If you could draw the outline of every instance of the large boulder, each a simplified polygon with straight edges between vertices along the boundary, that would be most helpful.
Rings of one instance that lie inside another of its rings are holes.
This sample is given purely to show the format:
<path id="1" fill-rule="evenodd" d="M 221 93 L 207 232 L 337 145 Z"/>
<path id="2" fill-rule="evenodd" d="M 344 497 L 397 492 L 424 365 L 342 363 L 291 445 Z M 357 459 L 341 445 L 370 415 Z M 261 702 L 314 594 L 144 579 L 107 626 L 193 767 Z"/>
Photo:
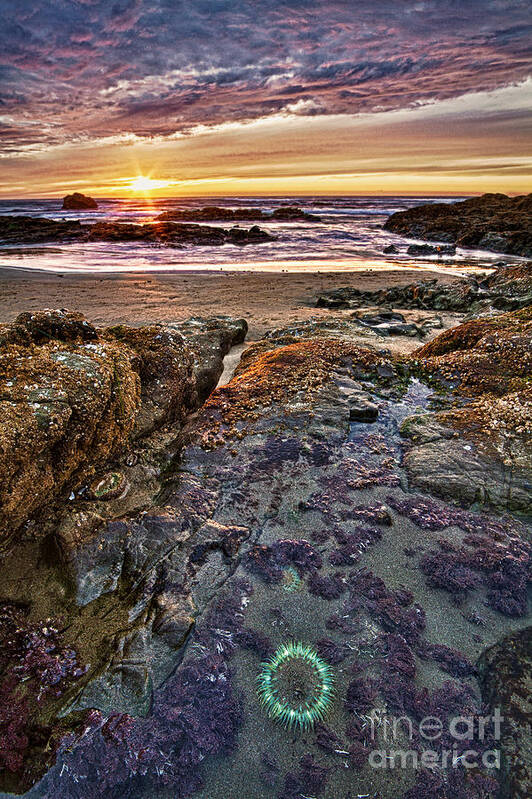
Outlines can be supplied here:
<path id="1" fill-rule="evenodd" d="M 98 203 L 91 197 L 77 192 L 64 197 L 62 208 L 64 210 L 93 210 L 98 208 Z"/>
<path id="2" fill-rule="evenodd" d="M 0 529 L 2 542 L 35 512 L 60 493 L 86 469 L 102 463 L 118 451 L 131 433 L 140 404 L 140 379 L 134 367 L 132 351 L 114 343 L 97 339 L 96 331 L 89 325 L 85 328 L 79 315 L 61 311 L 21 315 L 9 326 L 0 331 L 0 367 L 2 422 L 0 428 Z"/>

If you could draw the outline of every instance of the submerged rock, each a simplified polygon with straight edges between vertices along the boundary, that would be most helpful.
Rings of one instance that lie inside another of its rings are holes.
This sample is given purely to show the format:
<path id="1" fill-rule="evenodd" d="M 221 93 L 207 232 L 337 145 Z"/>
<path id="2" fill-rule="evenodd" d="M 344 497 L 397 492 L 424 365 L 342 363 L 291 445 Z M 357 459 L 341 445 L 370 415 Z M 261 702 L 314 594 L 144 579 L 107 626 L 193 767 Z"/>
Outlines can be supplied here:
<path id="1" fill-rule="evenodd" d="M 515 197 L 509 197 L 503 194 L 485 194 L 462 202 L 428 204 L 415 207 L 391 215 L 384 225 L 385 229 L 401 235 L 443 242 L 451 242 L 461 247 L 478 248 L 528 257 L 532 256 L 532 194 Z"/>

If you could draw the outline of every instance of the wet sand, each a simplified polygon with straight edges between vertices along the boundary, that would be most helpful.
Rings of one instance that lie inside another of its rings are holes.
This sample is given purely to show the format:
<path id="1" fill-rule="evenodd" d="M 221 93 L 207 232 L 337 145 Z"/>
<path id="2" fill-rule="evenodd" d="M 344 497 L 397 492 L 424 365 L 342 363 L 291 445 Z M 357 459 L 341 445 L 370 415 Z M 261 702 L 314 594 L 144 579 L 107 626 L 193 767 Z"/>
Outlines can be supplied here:
<path id="1" fill-rule="evenodd" d="M 0 268 L 0 322 L 12 321 L 20 312 L 45 308 L 66 308 L 82 312 L 95 325 L 122 323 L 134 325 L 158 322 L 180 321 L 193 316 L 208 316 L 224 314 L 248 319 L 250 340 L 260 338 L 266 330 L 311 318 L 330 318 L 332 311 L 313 307 L 313 299 L 319 292 L 345 286 L 353 286 L 363 290 L 373 290 L 393 285 L 404 285 L 416 281 L 435 278 L 446 283 L 456 280 L 457 274 L 453 269 L 446 274 L 421 269 L 373 270 L 350 272 L 312 272 L 292 273 L 211 271 L 150 273 L 58 274 L 11 268 Z M 336 315 L 349 315 L 351 311 L 335 312 Z"/>

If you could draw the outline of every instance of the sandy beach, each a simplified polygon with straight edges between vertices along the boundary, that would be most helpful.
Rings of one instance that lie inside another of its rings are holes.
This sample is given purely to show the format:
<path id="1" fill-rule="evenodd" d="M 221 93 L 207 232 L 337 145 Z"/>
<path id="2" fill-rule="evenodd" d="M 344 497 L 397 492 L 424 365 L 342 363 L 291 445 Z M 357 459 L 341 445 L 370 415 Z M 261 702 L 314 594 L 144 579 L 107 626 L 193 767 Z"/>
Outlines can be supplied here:
<path id="1" fill-rule="evenodd" d="M 457 278 L 454 270 L 446 274 L 420 269 L 318 273 L 222 272 L 125 273 L 98 275 L 63 275 L 26 270 L 0 268 L 0 322 L 10 322 L 21 312 L 46 308 L 66 308 L 82 312 L 95 325 L 122 323 L 135 325 L 158 322 L 180 321 L 193 316 L 209 316 L 220 314 L 246 318 L 249 325 L 249 340 L 260 338 L 266 330 L 310 318 L 329 318 L 332 311 L 314 308 L 311 300 L 320 292 L 344 286 L 353 286 L 363 290 L 373 290 L 393 285 L 404 285 L 416 281 L 436 278 L 447 283 Z M 335 313 L 348 314 L 352 312 L 341 311 Z"/>

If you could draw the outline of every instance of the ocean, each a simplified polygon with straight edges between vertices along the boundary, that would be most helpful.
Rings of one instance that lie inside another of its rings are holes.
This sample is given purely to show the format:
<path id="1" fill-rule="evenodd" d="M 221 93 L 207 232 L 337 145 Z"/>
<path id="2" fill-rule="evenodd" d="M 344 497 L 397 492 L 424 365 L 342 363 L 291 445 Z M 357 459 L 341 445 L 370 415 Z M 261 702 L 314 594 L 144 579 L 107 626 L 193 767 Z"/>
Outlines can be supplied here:
<path id="1" fill-rule="evenodd" d="M 139 223 L 153 221 L 161 212 L 176 209 L 190 209 L 213 205 L 227 208 L 250 207 L 271 211 L 283 205 L 293 204 L 322 218 L 322 223 L 267 221 L 258 224 L 279 238 L 275 241 L 243 247 L 228 244 L 221 247 L 188 246 L 179 248 L 142 243 L 112 243 L 108 242 L 34 245 L 0 245 L 0 266 L 65 273 L 90 272 L 173 271 L 196 270 L 274 271 L 353 271 L 365 269 L 399 269 L 406 266 L 448 272 L 467 273 L 487 269 L 502 258 L 500 253 L 459 249 L 454 256 L 427 256 L 414 258 L 406 253 L 407 246 L 417 240 L 401 238 L 382 229 L 389 214 L 428 202 L 452 202 L 463 198 L 411 197 L 258 197 L 123 199 L 98 200 L 99 208 L 94 211 L 61 211 L 62 200 L 0 200 L 0 215 L 19 215 L 87 221 L 117 221 Z M 393 243 L 400 252 L 390 255 L 383 254 L 384 247 Z M 522 260 L 504 255 L 505 262 Z M 254 223 L 242 221 L 240 227 L 248 227 Z M 207 223 L 227 228 L 228 223 Z"/>

